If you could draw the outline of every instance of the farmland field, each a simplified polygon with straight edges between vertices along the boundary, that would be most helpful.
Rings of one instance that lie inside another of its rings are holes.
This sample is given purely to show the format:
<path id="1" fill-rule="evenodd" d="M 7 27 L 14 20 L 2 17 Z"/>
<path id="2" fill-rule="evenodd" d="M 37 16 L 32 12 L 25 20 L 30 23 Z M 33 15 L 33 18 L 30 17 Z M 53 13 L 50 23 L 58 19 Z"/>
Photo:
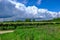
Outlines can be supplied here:
<path id="1" fill-rule="evenodd" d="M 60 24 L 51 24 L 47 25 L 27 25 L 23 26 L 25 25 L 19 26 L 18 25 L 14 32 L 10 33 L 2 34 L 0 34 L 0 40 L 60 40 Z"/>

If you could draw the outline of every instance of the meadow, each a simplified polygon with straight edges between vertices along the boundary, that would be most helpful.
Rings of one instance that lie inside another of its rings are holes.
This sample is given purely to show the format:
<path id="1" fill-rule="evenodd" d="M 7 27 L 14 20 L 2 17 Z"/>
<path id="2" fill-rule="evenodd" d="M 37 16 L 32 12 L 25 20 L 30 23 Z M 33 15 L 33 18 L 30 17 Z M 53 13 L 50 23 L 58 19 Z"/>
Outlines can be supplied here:
<path id="1" fill-rule="evenodd" d="M 1 34 L 0 35 L 0 40 L 60 40 L 60 24 L 52 24 L 54 25 L 50 24 L 48 25 L 31 25 L 30 26 L 28 25 L 23 26 L 25 25 L 22 26 L 18 26 L 15 30 L 15 31 L 11 33 Z"/>
<path id="2" fill-rule="evenodd" d="M 1 22 L 0 25 L 0 30 L 14 30 L 14 32 L 2 34 L 0 34 L 0 40 L 60 40 L 60 21 L 59 23 L 60 20 L 57 20 L 53 19 L 55 20 L 50 21 L 52 20 L 47 21 L 35 22 Z"/>

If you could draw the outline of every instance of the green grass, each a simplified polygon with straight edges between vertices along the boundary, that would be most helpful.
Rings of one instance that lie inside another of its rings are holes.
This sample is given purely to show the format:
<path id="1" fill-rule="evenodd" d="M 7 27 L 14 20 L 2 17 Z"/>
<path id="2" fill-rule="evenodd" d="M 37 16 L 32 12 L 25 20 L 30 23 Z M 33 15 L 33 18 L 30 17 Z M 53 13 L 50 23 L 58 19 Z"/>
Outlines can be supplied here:
<path id="1" fill-rule="evenodd" d="M 53 25 L 46 25 L 36 26 L 38 27 L 32 26 L 34 27 L 36 28 L 20 28 L 18 27 L 13 33 L 9 33 L 0 35 L 0 40 L 60 40 L 60 24 L 57 24 Z M 24 27 L 25 27 L 25 26 L 24 25 Z M 30 27 L 30 26 L 29 25 L 29 27 Z"/>

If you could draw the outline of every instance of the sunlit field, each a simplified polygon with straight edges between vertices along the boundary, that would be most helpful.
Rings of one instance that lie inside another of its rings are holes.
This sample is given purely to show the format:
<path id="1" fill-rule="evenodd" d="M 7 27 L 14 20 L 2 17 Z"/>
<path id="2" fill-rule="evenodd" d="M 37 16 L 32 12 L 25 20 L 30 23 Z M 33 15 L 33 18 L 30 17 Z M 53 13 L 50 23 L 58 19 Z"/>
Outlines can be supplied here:
<path id="1" fill-rule="evenodd" d="M 4 33 L 0 34 L 0 40 L 60 40 L 60 21 L 59 23 L 60 20 L 56 21 L 58 20 L 49 20 L 47 21 L 42 21 L 36 22 L 38 21 L 33 22 L 27 21 L 29 22 L 22 22 L 16 21 L 18 22 L 11 22 L 13 21 L 9 22 L 1 22 L 0 25 L 0 30 L 2 31 L 6 30 L 4 31 L 11 30 L 15 30 L 12 32 Z"/>
<path id="2" fill-rule="evenodd" d="M 0 36 L 0 40 L 60 40 L 60 24 L 52 24 L 54 25 L 50 24 L 48 25 L 34 25 L 30 26 L 24 25 L 26 26 L 22 25 L 24 26 L 17 26 L 17 27 L 14 32 L 10 33 L 2 34 Z"/>

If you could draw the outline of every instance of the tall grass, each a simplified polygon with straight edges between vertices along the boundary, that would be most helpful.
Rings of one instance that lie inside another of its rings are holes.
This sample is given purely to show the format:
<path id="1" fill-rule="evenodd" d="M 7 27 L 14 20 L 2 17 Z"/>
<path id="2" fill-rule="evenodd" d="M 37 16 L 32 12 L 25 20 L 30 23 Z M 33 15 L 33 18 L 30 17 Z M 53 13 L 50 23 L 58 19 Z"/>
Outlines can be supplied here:
<path id="1" fill-rule="evenodd" d="M 60 40 L 60 25 L 58 24 L 54 24 L 56 25 L 44 25 L 33 28 L 17 28 L 13 33 L 9 33 L 0 35 L 1 36 L 1 40 Z M 25 27 L 25 26 L 24 25 L 24 27 Z"/>

